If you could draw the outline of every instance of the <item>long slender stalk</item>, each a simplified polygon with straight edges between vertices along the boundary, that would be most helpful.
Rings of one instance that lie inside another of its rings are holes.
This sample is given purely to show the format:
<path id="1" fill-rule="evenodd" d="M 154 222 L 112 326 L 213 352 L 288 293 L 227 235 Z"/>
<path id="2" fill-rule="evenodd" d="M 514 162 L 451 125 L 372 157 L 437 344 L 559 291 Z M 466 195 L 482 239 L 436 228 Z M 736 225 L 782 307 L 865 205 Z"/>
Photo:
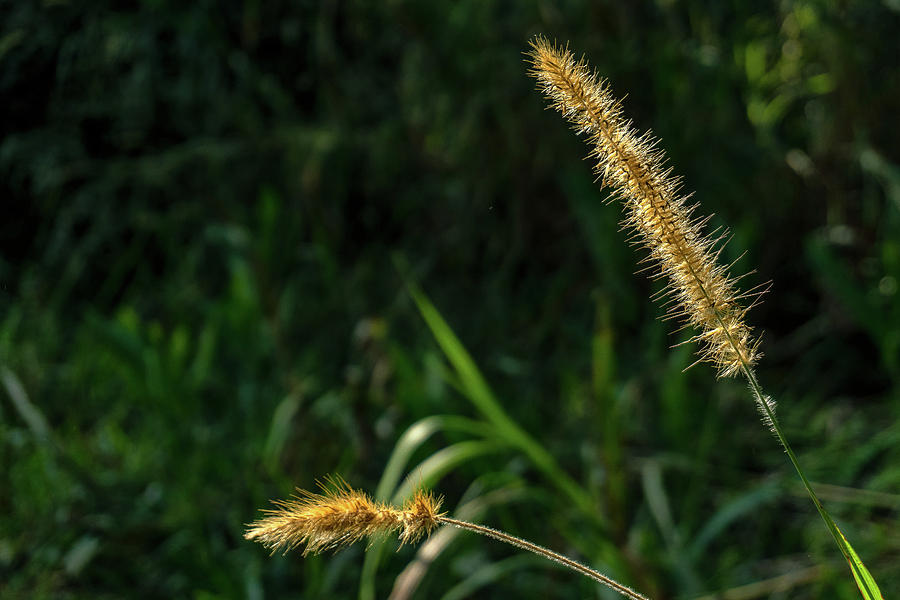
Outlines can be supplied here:
<path id="1" fill-rule="evenodd" d="M 763 415 L 763 420 L 768 425 L 787 454 L 791 463 L 801 480 L 810 498 L 814 504 L 843 555 L 853 565 L 853 559 L 845 546 L 846 540 L 836 527 L 833 520 L 825 509 L 801 468 L 799 462 L 782 429 L 773 409 L 774 403 L 771 398 L 765 395 L 752 367 L 741 355 L 738 349 L 738 345 L 729 332 L 719 311 L 713 308 L 716 319 L 721 326 L 728 342 L 734 349 L 740 363 L 740 370 L 747 380 L 759 409 Z M 692 273 L 698 282 L 698 286 L 707 298 L 709 297 L 699 278 Z"/>
<path id="2" fill-rule="evenodd" d="M 491 528 L 439 515 L 435 520 L 439 523 L 450 525 L 493 538 L 558 563 L 612 589 L 633 600 L 648 600 L 648 598 L 617 582 L 597 571 L 585 565 L 553 551 L 528 541 Z"/>
<path id="3" fill-rule="evenodd" d="M 671 313 L 699 332 L 690 340 L 699 342 L 700 361 L 708 361 L 717 367 L 719 376 L 744 375 L 764 421 L 783 447 L 823 520 L 850 566 L 851 571 L 864 598 L 879 600 L 882 596 L 875 581 L 818 498 L 805 475 L 776 418 L 773 401 L 764 394 L 752 368 L 759 358 L 758 339 L 744 320 L 748 308 L 741 305 L 743 299 L 760 295 L 765 289 L 739 294 L 727 267 L 717 263 L 723 236 L 715 237 L 702 234 L 707 218 L 692 217 L 694 208 L 680 192 L 680 179 L 672 176 L 664 155 L 657 147 L 658 140 L 648 134 L 638 134 L 622 113 L 622 104 L 613 95 L 607 83 L 591 70 L 584 59 L 576 60 L 574 54 L 539 36 L 532 42 L 531 73 L 550 102 L 592 146 L 591 156 L 597 159 L 595 171 L 623 203 L 626 215 L 625 223 L 633 228 L 637 242 L 647 249 L 657 275 L 666 279 Z"/>

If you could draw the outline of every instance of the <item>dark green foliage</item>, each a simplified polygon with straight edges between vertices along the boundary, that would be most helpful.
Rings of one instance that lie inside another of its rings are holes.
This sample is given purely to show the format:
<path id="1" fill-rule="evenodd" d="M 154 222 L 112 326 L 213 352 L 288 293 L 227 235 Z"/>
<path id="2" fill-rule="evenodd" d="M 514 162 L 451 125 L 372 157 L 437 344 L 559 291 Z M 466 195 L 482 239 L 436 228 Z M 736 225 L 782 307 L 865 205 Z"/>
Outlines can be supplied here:
<path id="1" fill-rule="evenodd" d="M 0 597 L 355 597 L 360 586 L 364 547 L 318 558 L 270 557 L 240 534 L 266 502 L 335 472 L 362 489 L 375 490 L 398 438 L 417 420 L 440 413 L 472 417 L 477 426 L 441 427 L 415 450 L 408 468 L 455 447 L 460 458 L 435 485 L 449 509 L 497 489 L 511 495 L 486 505 L 478 520 L 578 557 L 655 598 L 690 597 L 821 566 L 810 580 L 785 593 L 792 598 L 856 598 L 847 569 L 740 384 L 716 380 L 705 365 L 680 373 L 693 359 L 647 297 L 657 288 L 633 274 L 636 255 L 617 230 L 618 208 L 603 205 L 581 147 L 532 88 L 521 54 L 534 33 L 571 41 L 620 89 L 639 128 L 653 128 L 706 212 L 735 233 L 722 258 L 756 270 L 744 287 L 772 279 L 775 287 L 748 319 L 765 333 L 759 379 L 779 401 L 780 419 L 811 479 L 828 483 L 821 496 L 889 599 L 900 594 L 898 523 L 900 476 L 900 118 L 900 16 L 896 2 L 505 2 L 481 0 L 450 2 L 0 2 L 0 34 Z M 430 566 L 417 597 L 470 594 L 474 597 L 582 598 L 593 588 L 569 574 L 510 557 L 508 549 L 462 535 Z M 416 280 L 472 355 L 509 418 L 554 457 L 560 473 L 538 468 L 519 447 L 466 446 L 483 419 L 411 301 L 399 272 Z M 385 553 L 371 582 L 384 598 L 414 550 Z M 591 518 L 557 487 L 564 475 L 598 506 Z"/>

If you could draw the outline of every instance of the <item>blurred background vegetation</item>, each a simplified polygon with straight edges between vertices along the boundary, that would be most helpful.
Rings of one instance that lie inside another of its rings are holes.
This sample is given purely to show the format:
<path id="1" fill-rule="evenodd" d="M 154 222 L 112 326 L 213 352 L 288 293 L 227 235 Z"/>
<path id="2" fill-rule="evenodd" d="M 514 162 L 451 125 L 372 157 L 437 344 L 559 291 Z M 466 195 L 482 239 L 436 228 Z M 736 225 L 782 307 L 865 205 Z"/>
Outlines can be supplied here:
<path id="1" fill-rule="evenodd" d="M 731 590 L 720 598 L 857 598 L 846 566 L 740 381 L 717 381 L 706 364 L 681 373 L 694 357 L 648 297 L 659 287 L 634 271 L 641 254 L 624 243 L 618 207 L 604 205 L 581 143 L 534 90 L 521 56 L 536 33 L 569 42 L 609 78 L 640 129 L 653 128 L 714 226 L 728 225 L 735 235 L 722 258 L 751 273 L 744 287 L 772 280 L 774 288 L 749 318 L 765 335 L 759 379 L 778 400 L 783 424 L 820 494 L 890 599 L 900 594 L 900 146 L 900 2 L 851 0 L 587 2 L 301 0 L 297 1 L 3 2 L 0 29 L 0 195 L 0 595 L 5 598 L 231 597 L 379 598 L 610 597 L 586 581 L 481 538 L 446 534 L 419 548 L 357 545 L 332 557 L 274 556 L 240 537 L 259 509 L 331 472 L 386 499 L 403 496 L 411 481 L 434 485 L 449 509 L 575 556 L 656 598 L 691 598 Z"/>

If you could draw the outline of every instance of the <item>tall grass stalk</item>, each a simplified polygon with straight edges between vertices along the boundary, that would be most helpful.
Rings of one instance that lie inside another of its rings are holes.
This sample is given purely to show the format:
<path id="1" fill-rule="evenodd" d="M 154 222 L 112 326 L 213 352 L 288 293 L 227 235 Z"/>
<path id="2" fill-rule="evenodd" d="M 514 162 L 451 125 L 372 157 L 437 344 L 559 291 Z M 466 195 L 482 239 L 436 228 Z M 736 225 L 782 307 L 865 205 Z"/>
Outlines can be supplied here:
<path id="1" fill-rule="evenodd" d="M 759 340 L 745 320 L 747 312 L 767 289 L 765 285 L 740 294 L 727 266 L 717 262 L 728 232 L 703 233 L 708 218 L 693 215 L 697 206 L 680 193 L 681 179 L 673 177 L 657 141 L 650 133 L 639 134 L 624 117 L 621 103 L 612 93 L 607 82 L 590 69 L 586 61 L 540 36 L 531 42 L 530 72 L 549 101 L 589 142 L 597 174 L 623 204 L 626 224 L 634 231 L 633 241 L 647 250 L 648 271 L 667 282 L 663 291 L 669 315 L 697 333 L 688 341 L 698 342 L 699 361 L 714 364 L 718 377 L 745 376 L 763 421 L 782 445 L 816 507 L 849 564 L 856 582 L 865 600 L 884 600 L 876 583 L 816 495 L 777 421 L 774 401 L 764 394 L 753 369 L 760 356 Z M 291 501 L 277 501 L 262 519 L 250 524 L 245 536 L 275 551 L 304 547 L 304 554 L 336 549 L 359 540 L 398 532 L 401 544 L 416 541 L 440 525 L 449 525 L 490 537 L 558 563 L 634 600 L 647 600 L 645 596 L 572 559 L 501 531 L 447 516 L 440 512 L 440 500 L 420 490 L 401 506 L 377 502 L 338 479 L 329 480 L 320 494 L 301 491 Z M 470 359 L 437 312 L 415 286 L 410 286 L 411 295 L 451 361 L 460 373 L 476 405 L 490 423 L 538 466 L 574 504 L 590 512 L 593 504 L 576 483 L 558 469 L 551 455 L 507 417 Z"/>
<path id="2" fill-rule="evenodd" d="M 590 156 L 596 159 L 595 170 L 602 182 L 613 190 L 612 198 L 622 200 L 625 213 L 625 224 L 634 231 L 636 243 L 648 250 L 649 271 L 667 281 L 662 296 L 668 296 L 669 313 L 697 332 L 691 340 L 699 343 L 699 361 L 712 362 L 721 377 L 742 374 L 746 379 L 763 420 L 782 445 L 820 515 L 848 563 L 854 578 L 864 598 L 879 600 L 882 596 L 875 581 L 815 494 L 784 434 L 775 414 L 775 402 L 763 392 L 753 368 L 759 357 L 759 341 L 745 321 L 746 312 L 767 288 L 760 287 L 743 294 L 736 291 L 736 281 L 717 260 L 728 232 L 709 234 L 701 232 L 709 218 L 693 215 L 698 205 L 689 203 L 689 196 L 680 195 L 681 180 L 672 176 L 663 151 L 656 148 L 659 142 L 650 132 L 639 134 L 623 116 L 621 103 L 612 93 L 609 84 L 590 68 L 585 59 L 577 59 L 569 50 L 538 36 L 532 42 L 528 58 L 533 76 L 552 107 L 561 112 L 579 134 L 584 134 L 591 148 Z M 746 308 L 740 301 L 752 300 Z"/>

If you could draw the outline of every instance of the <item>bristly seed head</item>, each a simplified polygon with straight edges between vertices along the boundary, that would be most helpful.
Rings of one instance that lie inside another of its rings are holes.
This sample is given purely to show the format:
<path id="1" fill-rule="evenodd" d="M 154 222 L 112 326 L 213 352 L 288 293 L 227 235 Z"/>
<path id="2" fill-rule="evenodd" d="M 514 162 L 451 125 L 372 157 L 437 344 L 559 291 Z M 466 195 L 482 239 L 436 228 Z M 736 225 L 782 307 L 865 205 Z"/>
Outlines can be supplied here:
<path id="1" fill-rule="evenodd" d="M 414 542 L 437 526 L 439 519 L 443 514 L 439 512 L 441 502 L 430 493 L 420 490 L 400 508 L 376 502 L 360 491 L 354 490 L 341 478 L 327 478 L 320 494 L 299 490 L 292 499 L 285 501 L 273 501 L 277 508 L 263 511 L 267 516 L 248 525 L 244 538 L 258 541 L 273 551 L 286 551 L 305 545 L 303 555 L 339 548 L 367 537 L 387 534 L 399 530 L 401 544 Z"/>
<path id="2" fill-rule="evenodd" d="M 679 193 L 680 179 L 672 176 L 663 152 L 657 149 L 658 140 L 649 133 L 639 134 L 623 116 L 621 103 L 613 95 L 607 82 L 591 71 L 585 59 L 576 60 L 573 54 L 538 36 L 531 44 L 529 74 L 537 79 L 539 87 L 554 108 L 561 112 L 579 134 L 585 133 L 592 148 L 589 156 L 597 160 L 595 170 L 604 184 L 613 188 L 613 197 L 624 202 L 625 224 L 637 231 L 639 243 L 647 249 L 659 275 L 667 280 L 666 294 L 670 296 L 670 315 L 681 318 L 699 332 L 690 340 L 700 342 L 700 360 L 715 364 L 719 376 L 732 376 L 753 366 L 759 358 L 758 342 L 744 320 L 748 307 L 740 306 L 740 298 L 757 298 L 764 290 L 739 295 L 726 267 L 716 263 L 726 233 L 715 237 L 703 236 L 702 229 L 706 219 L 691 216 L 695 206 Z"/>

